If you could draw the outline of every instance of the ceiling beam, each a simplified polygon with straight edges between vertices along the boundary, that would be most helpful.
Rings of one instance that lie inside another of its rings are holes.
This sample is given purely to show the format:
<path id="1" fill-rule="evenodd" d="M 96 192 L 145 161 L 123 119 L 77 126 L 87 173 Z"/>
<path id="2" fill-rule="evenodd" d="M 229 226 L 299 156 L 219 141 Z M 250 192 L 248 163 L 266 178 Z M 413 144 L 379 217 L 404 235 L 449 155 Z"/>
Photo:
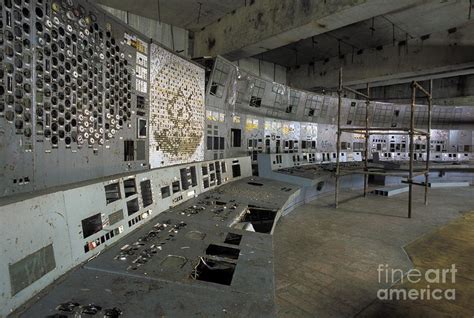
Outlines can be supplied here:
<path id="1" fill-rule="evenodd" d="M 303 89 L 323 88 L 333 88 L 338 86 L 338 70 L 342 66 L 344 85 L 358 88 L 368 83 L 375 86 L 407 82 L 415 79 L 420 80 L 468 74 L 474 74 L 474 20 L 457 28 L 431 34 L 428 39 L 414 39 L 394 45 L 385 46 L 381 49 L 370 49 L 354 56 L 347 54 L 342 58 L 336 57 L 327 60 L 292 68 L 288 73 L 288 80 L 291 86 Z"/>
<path id="2" fill-rule="evenodd" d="M 221 55 L 231 60 L 236 60 L 246 57 L 253 56 L 272 49 L 287 45 L 294 42 L 346 26 L 376 16 L 410 8 L 426 2 L 422 0 L 400 0 L 394 1 L 372 0 L 347 0 L 331 1 L 309 0 L 248 0 L 248 5 L 239 8 L 233 12 L 226 15 L 217 21 L 207 26 L 195 34 L 195 43 L 194 52 L 196 57 Z"/>

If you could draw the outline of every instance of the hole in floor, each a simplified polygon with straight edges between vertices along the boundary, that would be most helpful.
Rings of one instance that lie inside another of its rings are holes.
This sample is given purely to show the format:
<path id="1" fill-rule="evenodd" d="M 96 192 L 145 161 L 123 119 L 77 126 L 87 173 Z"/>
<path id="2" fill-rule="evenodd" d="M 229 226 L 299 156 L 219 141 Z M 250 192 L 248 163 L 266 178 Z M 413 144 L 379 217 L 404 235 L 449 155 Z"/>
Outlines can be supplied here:
<path id="1" fill-rule="evenodd" d="M 234 245 L 240 245 L 241 239 L 242 239 L 242 235 L 233 233 L 228 233 L 225 239 L 224 243 Z"/>
<path id="2" fill-rule="evenodd" d="M 254 182 L 248 182 L 249 185 L 258 186 L 263 186 L 263 184 L 262 183 Z"/>
<path id="3" fill-rule="evenodd" d="M 238 259 L 240 250 L 239 249 L 222 246 L 217 245 L 213 244 L 211 244 L 207 247 L 206 252 L 206 254 L 220 257 L 234 259 Z"/>
<path id="4" fill-rule="evenodd" d="M 235 228 L 241 228 L 249 231 L 253 231 L 261 233 L 271 233 L 276 215 L 278 210 L 274 210 L 257 207 L 250 207 L 250 205 L 245 214 L 241 217 L 240 222 L 236 224 Z"/>
<path id="5" fill-rule="evenodd" d="M 203 281 L 225 285 L 231 285 L 232 280 L 236 265 L 230 262 L 213 260 L 206 258 L 201 257 L 198 264 L 194 270 L 191 276 L 193 279 Z"/>

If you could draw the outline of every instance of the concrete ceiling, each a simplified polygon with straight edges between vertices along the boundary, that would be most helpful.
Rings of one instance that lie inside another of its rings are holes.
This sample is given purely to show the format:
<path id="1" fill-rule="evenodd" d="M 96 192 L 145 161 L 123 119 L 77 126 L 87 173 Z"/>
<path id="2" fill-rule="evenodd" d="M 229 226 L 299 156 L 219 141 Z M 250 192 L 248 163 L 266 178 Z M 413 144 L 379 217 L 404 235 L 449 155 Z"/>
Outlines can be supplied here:
<path id="1" fill-rule="evenodd" d="M 184 28 L 192 31 L 196 31 L 238 8 L 245 5 L 246 0 L 135 0 L 131 1 L 115 0 L 97 0 L 98 3 L 117 9 L 129 12 L 138 15 L 157 20 L 161 19 L 165 23 Z"/>
<path id="2" fill-rule="evenodd" d="M 394 44 L 409 39 L 422 37 L 431 33 L 450 29 L 466 22 L 469 18 L 469 0 L 440 0 L 431 2 L 405 10 L 376 17 L 306 39 L 260 54 L 254 57 L 289 67 L 323 60 L 341 55 L 360 53 L 364 49 Z"/>

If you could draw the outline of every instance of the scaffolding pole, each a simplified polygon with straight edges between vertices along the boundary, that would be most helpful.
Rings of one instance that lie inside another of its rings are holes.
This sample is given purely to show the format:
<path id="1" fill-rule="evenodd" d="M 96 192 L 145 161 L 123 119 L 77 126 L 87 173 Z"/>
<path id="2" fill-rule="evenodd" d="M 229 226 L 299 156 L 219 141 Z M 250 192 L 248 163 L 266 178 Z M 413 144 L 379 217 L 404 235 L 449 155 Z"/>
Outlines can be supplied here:
<path id="1" fill-rule="evenodd" d="M 369 128 L 370 90 L 369 84 L 367 84 L 367 93 L 365 94 L 343 86 L 342 73 L 342 67 L 339 71 L 338 97 L 337 120 L 336 170 L 335 179 L 335 207 L 338 208 L 339 187 L 341 172 L 340 162 L 341 138 L 342 132 L 357 133 L 364 133 L 365 137 L 365 154 L 363 171 L 353 171 L 343 175 L 356 174 L 364 174 L 364 197 L 367 195 L 369 175 L 379 175 L 383 176 L 400 175 L 399 173 L 369 171 L 368 165 L 369 147 L 369 137 L 373 134 L 388 134 L 409 135 L 409 166 L 407 180 L 402 182 L 409 185 L 408 212 L 408 218 L 412 217 L 413 191 L 413 185 L 424 186 L 424 204 L 428 205 L 428 193 L 429 183 L 431 138 L 432 104 L 432 99 L 433 83 L 431 79 L 429 85 L 429 90 L 427 90 L 416 81 L 411 82 L 412 94 L 410 109 L 410 128 L 389 128 L 381 127 Z M 351 128 L 341 128 L 342 92 L 347 90 L 365 98 L 366 98 L 366 106 L 365 127 Z M 416 95 L 417 90 L 423 92 L 428 100 L 428 127 L 427 131 L 420 130 L 415 128 L 415 121 Z M 414 136 L 426 136 L 426 163 L 425 170 L 414 173 Z M 414 182 L 413 177 L 425 175 L 425 183 Z"/>
<path id="2" fill-rule="evenodd" d="M 340 121 L 341 117 L 342 95 L 342 66 L 339 70 L 339 75 L 338 98 L 337 121 L 337 138 L 336 153 L 337 151 L 336 158 L 336 163 L 335 186 L 335 208 L 339 207 L 338 206 L 339 186 L 340 162 L 340 152 L 341 144 L 340 146 L 341 130 Z"/>
<path id="3" fill-rule="evenodd" d="M 366 109 L 365 116 L 365 150 L 364 167 L 364 171 L 368 171 L 368 163 L 369 149 L 368 151 L 369 145 L 369 117 L 370 95 L 370 90 L 369 83 L 367 83 L 367 93 L 366 91 L 367 96 L 365 106 L 366 104 L 365 111 Z M 368 196 L 367 195 L 368 183 L 368 179 L 369 175 L 368 174 L 364 174 L 364 197 Z"/>
<path id="4" fill-rule="evenodd" d="M 414 150 L 414 131 L 415 117 L 414 117 L 416 102 L 416 91 L 417 87 L 413 81 L 412 83 L 412 99 L 410 107 L 410 120 L 409 141 L 410 139 L 409 148 L 409 175 L 407 179 L 409 188 L 408 209 L 408 218 L 411 218 L 412 210 L 413 186 L 413 172 Z"/>
<path id="5" fill-rule="evenodd" d="M 427 97 L 428 99 L 428 126 L 426 138 L 426 146 L 427 152 L 426 159 L 426 163 L 425 186 L 425 190 L 424 201 L 425 205 L 428 205 L 428 192 L 429 182 L 430 162 L 431 140 L 431 136 L 432 114 L 432 102 L 433 98 L 432 94 L 433 90 L 433 82 L 434 81 L 430 80 L 429 85 L 429 93 Z"/>

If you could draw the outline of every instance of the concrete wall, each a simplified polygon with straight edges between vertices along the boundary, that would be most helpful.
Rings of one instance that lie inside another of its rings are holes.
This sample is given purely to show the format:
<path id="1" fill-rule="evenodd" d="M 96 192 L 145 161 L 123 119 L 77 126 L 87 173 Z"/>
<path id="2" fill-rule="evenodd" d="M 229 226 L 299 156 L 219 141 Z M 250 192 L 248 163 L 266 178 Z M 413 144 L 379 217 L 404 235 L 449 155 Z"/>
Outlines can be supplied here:
<path id="1" fill-rule="evenodd" d="M 401 42 L 395 45 L 390 44 L 382 47 L 367 49 L 355 55 L 347 54 L 343 56 L 294 67 L 288 70 L 288 82 L 290 86 L 310 90 L 314 88 L 334 88 L 338 86 L 339 76 L 339 69 L 343 67 L 343 81 L 345 86 L 353 86 L 353 88 L 364 88 L 367 82 L 374 86 L 383 86 L 409 82 L 413 80 L 421 81 L 422 80 L 442 78 L 472 73 L 474 65 L 472 57 L 474 53 L 474 22 L 471 20 L 458 28 L 431 33 L 428 39 L 416 38 Z"/>
<path id="2" fill-rule="evenodd" d="M 287 84 L 286 73 L 286 67 L 273 63 L 261 60 L 254 58 L 244 58 L 235 62 L 241 69 L 258 76 L 264 79 L 282 84 Z"/>
<path id="3" fill-rule="evenodd" d="M 422 2 L 421 0 L 400 0 L 396 1 L 362 0 L 319 1 L 313 0 L 296 1 L 291 0 L 261 0 L 257 1 L 247 1 L 248 5 L 242 6 L 196 32 L 195 57 L 221 55 L 228 59 L 235 61 L 245 57 L 254 56 L 266 51 L 286 45 L 293 42 L 336 29 L 357 22 L 412 6 Z"/>
<path id="4" fill-rule="evenodd" d="M 161 22 L 143 17 L 124 11 L 101 5 L 100 6 L 105 10 L 145 35 L 166 46 L 176 52 L 184 56 L 189 57 L 189 39 L 188 41 L 189 33 L 187 30 Z"/>
<path id="5" fill-rule="evenodd" d="M 433 79 L 433 104 L 438 105 L 474 106 L 474 75 L 460 75 L 462 76 L 457 76 L 438 79 Z M 400 84 L 376 87 L 371 88 L 371 97 L 375 100 L 387 102 L 408 103 L 411 101 L 411 96 L 412 92 L 410 83 L 403 83 L 405 84 Z M 423 93 L 418 91 L 418 98 L 417 103 L 422 104 L 427 104 L 427 100 L 423 97 Z M 424 87 L 429 87 L 429 81 L 421 81 L 420 84 Z M 365 92 L 365 90 L 363 89 L 359 91 Z"/>

